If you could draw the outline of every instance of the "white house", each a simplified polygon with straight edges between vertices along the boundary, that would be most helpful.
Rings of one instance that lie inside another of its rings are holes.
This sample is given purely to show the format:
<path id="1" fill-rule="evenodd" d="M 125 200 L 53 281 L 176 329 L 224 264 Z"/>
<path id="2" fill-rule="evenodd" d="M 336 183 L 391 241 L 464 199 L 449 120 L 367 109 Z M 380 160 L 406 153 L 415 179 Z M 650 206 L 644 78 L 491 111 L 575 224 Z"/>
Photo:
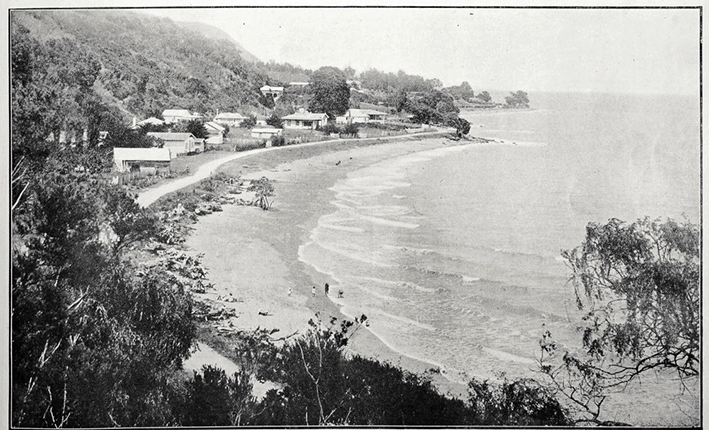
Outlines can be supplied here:
<path id="1" fill-rule="evenodd" d="M 238 113 L 227 112 L 223 112 L 216 115 L 213 121 L 221 125 L 226 125 L 230 127 L 239 127 L 245 118 L 244 116 Z"/>
<path id="2" fill-rule="evenodd" d="M 328 118 L 327 114 L 323 113 L 316 113 L 306 112 L 302 111 L 282 117 L 285 128 L 300 129 L 310 129 L 314 130 L 327 124 Z"/>
<path id="3" fill-rule="evenodd" d="M 165 124 L 165 121 L 159 119 L 154 117 L 151 117 L 144 120 L 137 122 L 138 127 L 139 126 L 148 125 L 161 125 Z"/>
<path id="4" fill-rule="evenodd" d="M 216 144 L 222 144 L 224 140 L 224 136 L 226 131 L 226 129 L 219 124 L 215 122 L 208 122 L 204 124 L 204 126 L 210 136 L 205 140 L 205 143 Z"/>
<path id="5" fill-rule="evenodd" d="M 255 127 L 251 129 L 251 137 L 256 138 L 260 138 L 269 139 L 273 136 L 282 136 L 282 129 L 271 126 L 261 126 L 259 127 Z"/>
<path id="6" fill-rule="evenodd" d="M 154 173 L 161 171 L 165 171 L 169 172 L 170 168 L 171 153 L 168 148 L 116 148 L 113 148 L 114 167 L 117 171 L 122 172 L 136 171 Z"/>
<path id="7" fill-rule="evenodd" d="M 266 96 L 268 96 L 272 97 L 274 101 L 278 99 L 283 93 L 284 89 L 284 87 L 279 87 L 264 85 L 266 86 L 261 87 L 260 89 L 262 93 Z"/>
<path id="8" fill-rule="evenodd" d="M 349 109 L 344 116 L 337 117 L 336 121 L 339 123 L 365 123 L 371 121 L 381 121 L 385 119 L 387 114 L 383 112 L 378 111 L 369 109 Z"/>
<path id="9" fill-rule="evenodd" d="M 203 141 L 196 138 L 190 133 L 154 132 L 150 132 L 146 135 L 152 137 L 159 139 L 164 143 L 163 148 L 169 148 L 172 158 L 178 155 L 203 151 Z"/>
<path id="10" fill-rule="evenodd" d="M 191 114 L 188 110 L 182 109 L 167 109 L 163 111 L 162 115 L 166 123 L 176 123 L 182 121 L 189 121 L 195 119 L 200 119 L 203 117 L 198 114 Z"/>

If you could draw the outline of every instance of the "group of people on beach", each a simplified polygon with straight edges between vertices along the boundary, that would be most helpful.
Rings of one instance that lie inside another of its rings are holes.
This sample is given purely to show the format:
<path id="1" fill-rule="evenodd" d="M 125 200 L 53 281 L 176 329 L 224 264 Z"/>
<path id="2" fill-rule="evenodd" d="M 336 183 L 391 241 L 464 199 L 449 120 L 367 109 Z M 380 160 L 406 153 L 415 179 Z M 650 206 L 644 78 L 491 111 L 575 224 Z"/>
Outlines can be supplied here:
<path id="1" fill-rule="evenodd" d="M 325 283 L 324 287 L 325 295 L 329 297 L 329 293 L 330 287 L 328 283 Z M 337 298 L 343 298 L 344 296 L 344 291 L 341 289 L 338 290 Z M 317 293 L 316 292 L 316 287 L 312 285 L 311 292 L 312 296 L 315 297 Z M 292 288 L 289 288 L 288 293 L 290 297 L 292 293 Z"/>

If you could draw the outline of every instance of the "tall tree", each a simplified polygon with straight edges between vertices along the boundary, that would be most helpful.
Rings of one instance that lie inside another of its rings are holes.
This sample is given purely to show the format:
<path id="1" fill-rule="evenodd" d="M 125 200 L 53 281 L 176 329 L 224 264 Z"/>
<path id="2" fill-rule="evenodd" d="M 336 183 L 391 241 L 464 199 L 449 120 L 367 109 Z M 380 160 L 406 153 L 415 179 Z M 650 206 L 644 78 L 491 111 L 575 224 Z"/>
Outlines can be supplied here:
<path id="1" fill-rule="evenodd" d="M 528 95 L 526 92 L 519 90 L 520 91 L 510 93 L 510 96 L 505 97 L 505 100 L 508 106 L 518 108 L 524 108 L 529 107 L 529 102 Z"/>
<path id="2" fill-rule="evenodd" d="M 548 331 L 542 339 L 542 370 L 550 375 L 557 388 L 580 409 L 583 422 L 600 423 L 601 405 L 610 392 L 623 388 L 648 372 L 660 370 L 673 373 L 681 380 L 698 378 L 700 367 L 700 241 L 699 227 L 689 222 L 679 223 L 672 220 L 662 222 L 645 219 L 629 224 L 613 218 L 605 225 L 590 223 L 587 228 L 586 239 L 580 247 L 562 253 L 573 273 L 571 281 L 579 309 L 586 311 L 578 328 L 582 335 L 582 352 L 560 351 Z"/>
<path id="3" fill-rule="evenodd" d="M 488 91 L 483 91 L 479 93 L 476 96 L 474 96 L 484 102 L 489 103 L 492 99 Z"/>
<path id="4" fill-rule="evenodd" d="M 333 67 L 322 67 L 313 73 L 310 82 L 310 90 L 313 95 L 310 101 L 310 111 L 315 112 L 325 112 L 332 118 L 345 113 L 349 107 L 350 91 L 349 87 L 346 82 L 345 74 L 337 68 Z"/>

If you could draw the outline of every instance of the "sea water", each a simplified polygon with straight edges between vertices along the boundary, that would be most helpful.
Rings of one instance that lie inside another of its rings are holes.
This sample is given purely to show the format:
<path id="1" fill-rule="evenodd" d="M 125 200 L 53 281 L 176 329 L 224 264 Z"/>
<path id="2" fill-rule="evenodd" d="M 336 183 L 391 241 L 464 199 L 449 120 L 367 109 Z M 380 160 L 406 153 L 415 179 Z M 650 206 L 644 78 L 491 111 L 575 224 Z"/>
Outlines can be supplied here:
<path id="1" fill-rule="evenodd" d="M 557 341 L 571 349 L 579 344 L 575 324 L 579 317 L 571 287 L 567 282 L 570 273 L 559 252 L 581 245 L 588 222 L 606 223 L 611 217 L 631 221 L 647 216 L 699 222 L 700 200 L 699 101 L 693 97 L 584 94 L 530 94 L 533 110 L 461 114 L 473 124 L 470 134 L 505 142 L 441 148 L 390 159 L 354 172 L 333 185 L 332 212 L 320 218 L 307 243 L 300 247 L 300 258 L 335 281 L 330 293 L 346 315 L 368 315 L 370 330 L 394 350 L 437 366 L 453 379 L 508 377 L 512 378 L 538 375 L 539 340 L 543 331 L 550 330 Z M 340 288 L 345 293 L 341 299 L 334 297 Z"/>

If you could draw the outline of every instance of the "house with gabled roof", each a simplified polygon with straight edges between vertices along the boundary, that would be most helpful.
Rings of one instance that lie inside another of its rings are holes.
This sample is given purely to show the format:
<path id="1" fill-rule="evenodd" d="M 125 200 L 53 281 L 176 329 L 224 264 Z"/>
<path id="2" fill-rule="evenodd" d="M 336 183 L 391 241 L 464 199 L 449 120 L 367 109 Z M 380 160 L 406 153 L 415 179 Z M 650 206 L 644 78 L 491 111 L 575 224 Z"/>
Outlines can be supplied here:
<path id="1" fill-rule="evenodd" d="M 206 129 L 209 136 L 205 141 L 205 143 L 214 144 L 222 144 L 224 141 L 224 137 L 226 133 L 226 128 L 215 122 L 208 122 L 204 124 L 204 128 Z"/>
<path id="2" fill-rule="evenodd" d="M 113 149 L 114 169 L 120 172 L 126 172 L 137 171 L 150 173 L 169 172 L 170 168 L 171 154 L 169 148 L 121 148 L 115 147 Z"/>
<path id="3" fill-rule="evenodd" d="M 274 136 L 281 136 L 283 130 L 269 125 L 264 126 L 258 126 L 251 129 L 251 137 L 255 138 L 268 139 Z M 270 142 L 267 142 L 267 146 L 270 146 Z"/>
<path id="4" fill-rule="evenodd" d="M 327 124 L 328 118 L 327 113 L 317 113 L 305 112 L 302 108 L 301 111 L 290 115 L 285 116 L 282 118 L 284 128 L 301 129 L 310 129 L 314 130 Z"/>
<path id="5" fill-rule="evenodd" d="M 371 121 L 381 121 L 385 119 L 387 115 L 386 113 L 370 109 L 349 109 L 345 114 L 345 115 L 337 118 L 337 123 L 365 123 Z"/>
<path id="6" fill-rule="evenodd" d="M 163 111 L 162 115 L 166 123 L 176 123 L 182 121 L 189 121 L 195 119 L 200 119 L 203 117 L 198 114 L 191 114 L 188 110 L 182 109 L 167 109 Z"/>
<path id="7" fill-rule="evenodd" d="M 230 127 L 239 127 L 244 119 L 247 118 L 239 113 L 227 112 L 221 112 L 216 115 L 213 121 L 218 124 L 222 125 L 226 125 Z"/>
<path id="8" fill-rule="evenodd" d="M 261 87 L 260 90 L 264 96 L 271 97 L 272 97 L 274 101 L 278 99 L 283 93 L 285 87 L 281 87 L 265 85 L 265 86 Z"/>
<path id="9" fill-rule="evenodd" d="M 150 132 L 146 135 L 157 139 L 163 142 L 163 148 L 169 148 L 172 158 L 178 155 L 193 153 L 198 152 L 202 152 L 204 147 L 203 140 L 196 138 L 192 133 L 184 132 Z"/>

